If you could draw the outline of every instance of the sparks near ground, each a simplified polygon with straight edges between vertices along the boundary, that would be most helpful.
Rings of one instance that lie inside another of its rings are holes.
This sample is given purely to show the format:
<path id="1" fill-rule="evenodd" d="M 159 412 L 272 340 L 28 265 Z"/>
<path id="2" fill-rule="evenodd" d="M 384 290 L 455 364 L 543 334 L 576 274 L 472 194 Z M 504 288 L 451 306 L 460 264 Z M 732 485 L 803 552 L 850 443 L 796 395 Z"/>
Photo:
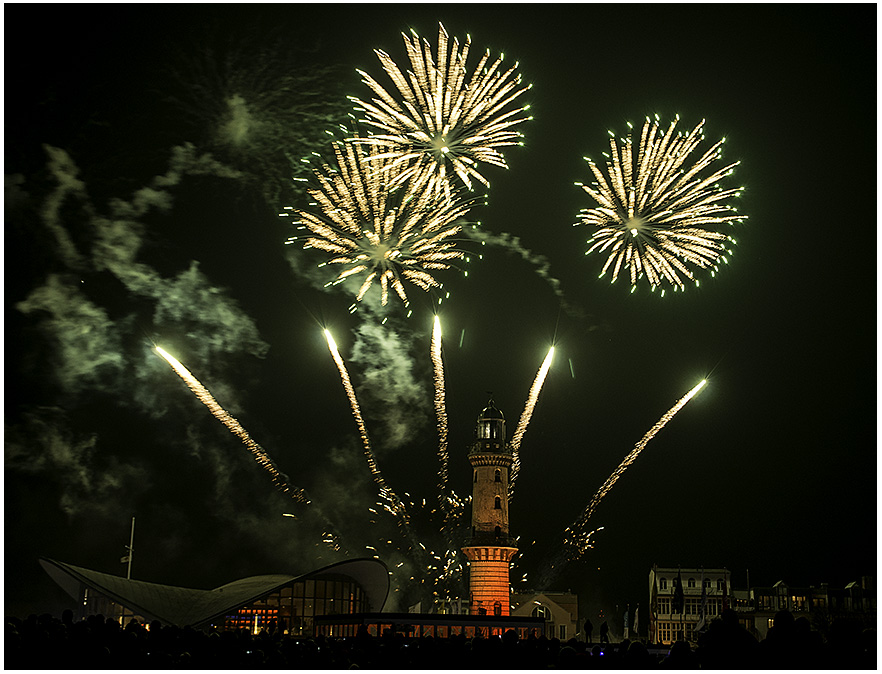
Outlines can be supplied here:
<path id="1" fill-rule="evenodd" d="M 336 364 L 359 431 L 369 469 L 380 491 L 380 508 L 394 516 L 409 545 L 409 550 L 417 557 L 412 561 L 424 569 L 436 593 L 449 586 L 462 572 L 457 535 L 457 529 L 461 526 L 466 502 L 450 488 L 448 480 L 449 453 L 447 444 L 448 424 L 442 353 L 442 337 L 440 317 L 434 316 L 430 352 L 433 369 L 434 404 L 438 428 L 439 479 L 437 500 L 439 505 L 437 511 L 441 520 L 439 531 L 446 543 L 446 551 L 442 556 L 428 550 L 420 543 L 411 528 L 412 519 L 408 513 L 408 504 L 411 510 L 417 507 L 412 501 L 405 502 L 397 496 L 384 480 L 372 451 L 367 429 L 350 377 L 336 344 L 328 330 L 324 331 L 330 352 Z M 551 347 L 532 385 L 516 432 L 518 443 L 522 440 L 535 407 L 554 354 L 555 348 Z M 426 564 L 427 554 L 434 561 Z M 400 545 L 399 550 L 406 554 L 404 546 Z"/>
<path id="2" fill-rule="evenodd" d="M 252 453 L 259 464 L 272 475 L 273 484 L 281 491 L 289 495 L 298 502 L 310 503 L 305 491 L 291 486 L 268 455 L 250 436 L 237 420 L 233 417 L 219 404 L 205 387 L 176 359 L 160 347 L 156 346 L 156 350 L 169 364 L 201 402 L 207 407 L 216 418 L 220 421 L 234 434 L 238 436 L 245 445 Z"/>
<path id="3" fill-rule="evenodd" d="M 690 267 L 718 269 L 719 262 L 726 262 L 727 244 L 735 241 L 720 228 L 746 219 L 725 201 L 739 195 L 743 188 L 722 189 L 718 183 L 733 172 L 739 161 L 707 174 L 705 170 L 721 157 L 722 140 L 711 146 L 694 165 L 686 163 L 703 138 L 702 131 L 704 120 L 685 136 L 675 132 L 678 117 L 662 132 L 657 118 L 652 122 L 647 118 L 636 150 L 630 135 L 617 144 L 615 137 L 611 138 L 606 177 L 591 158 L 585 157 L 596 180 L 590 186 L 576 183 L 598 203 L 599 207 L 581 210 L 580 222 L 594 229 L 587 255 L 595 252 L 608 254 L 600 276 L 612 268 L 612 283 L 624 268 L 628 270 L 632 292 L 644 276 L 653 290 L 664 282 L 681 290 L 685 287 L 683 278 L 698 283 Z"/>

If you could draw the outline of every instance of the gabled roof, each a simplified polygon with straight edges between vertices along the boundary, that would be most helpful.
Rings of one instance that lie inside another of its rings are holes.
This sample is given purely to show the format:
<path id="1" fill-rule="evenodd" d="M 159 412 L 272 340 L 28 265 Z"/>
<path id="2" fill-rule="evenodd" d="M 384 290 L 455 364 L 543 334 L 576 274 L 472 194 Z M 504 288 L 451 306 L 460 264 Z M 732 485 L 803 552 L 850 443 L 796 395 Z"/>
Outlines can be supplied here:
<path id="1" fill-rule="evenodd" d="M 346 576 L 359 583 L 365 591 L 370 611 L 381 611 L 389 591 L 388 569 L 381 561 L 374 559 L 359 559 L 340 562 L 300 576 L 286 575 L 267 575 L 250 577 L 235 581 L 211 590 L 192 589 L 128 579 L 79 567 L 41 557 L 40 563 L 49 575 L 70 595 L 78 601 L 83 598 L 79 596 L 81 584 L 99 592 L 150 620 L 157 619 L 167 624 L 201 626 L 230 611 L 270 593 L 292 581 L 334 576 Z"/>

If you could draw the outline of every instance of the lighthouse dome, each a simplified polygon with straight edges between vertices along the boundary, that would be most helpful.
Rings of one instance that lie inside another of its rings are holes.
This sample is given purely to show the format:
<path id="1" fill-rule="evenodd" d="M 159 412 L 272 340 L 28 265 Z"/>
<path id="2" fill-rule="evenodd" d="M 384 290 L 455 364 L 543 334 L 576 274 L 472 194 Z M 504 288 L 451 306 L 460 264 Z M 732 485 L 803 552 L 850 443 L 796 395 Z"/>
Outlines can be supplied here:
<path id="1" fill-rule="evenodd" d="M 505 421 L 503 413 L 496 407 L 494 402 L 491 398 L 487 405 L 482 411 L 478 418 L 476 428 L 476 437 L 480 439 L 486 439 L 505 440 Z"/>

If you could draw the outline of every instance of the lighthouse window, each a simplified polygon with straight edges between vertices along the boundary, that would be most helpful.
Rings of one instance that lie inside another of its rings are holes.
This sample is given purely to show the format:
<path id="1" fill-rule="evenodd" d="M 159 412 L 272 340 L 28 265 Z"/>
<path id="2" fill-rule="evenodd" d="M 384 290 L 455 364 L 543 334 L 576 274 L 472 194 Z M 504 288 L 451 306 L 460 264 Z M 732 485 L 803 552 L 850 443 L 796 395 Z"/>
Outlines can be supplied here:
<path id="1" fill-rule="evenodd" d="M 494 505 L 494 509 L 501 509 L 501 499 L 498 495 L 497 497 L 496 495 Z"/>
<path id="2" fill-rule="evenodd" d="M 501 483 L 501 471 L 498 469 L 496 469 L 495 474 L 495 482 L 499 483 L 500 481 Z"/>

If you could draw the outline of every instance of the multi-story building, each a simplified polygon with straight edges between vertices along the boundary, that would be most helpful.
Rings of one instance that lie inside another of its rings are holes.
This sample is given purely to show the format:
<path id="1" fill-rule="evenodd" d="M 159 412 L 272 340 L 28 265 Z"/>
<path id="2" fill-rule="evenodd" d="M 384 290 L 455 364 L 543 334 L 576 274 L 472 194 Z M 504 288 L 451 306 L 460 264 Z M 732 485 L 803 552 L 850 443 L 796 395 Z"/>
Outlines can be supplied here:
<path id="1" fill-rule="evenodd" d="M 769 587 L 750 588 L 751 619 L 751 631 L 760 639 L 766 638 L 769 628 L 774 627 L 774 618 L 777 611 L 788 610 L 797 618 L 806 617 L 815 629 L 825 634 L 832 621 L 838 619 L 848 619 L 869 627 L 876 627 L 876 597 L 873 577 L 863 576 L 860 582 L 851 582 L 843 588 L 832 588 L 825 582 L 818 586 L 800 587 L 790 587 L 782 580 Z"/>
<path id="2" fill-rule="evenodd" d="M 651 643 L 671 644 L 681 638 L 695 643 L 695 633 L 717 616 L 726 608 L 733 608 L 733 598 L 729 571 L 724 568 L 662 567 L 653 566 L 649 573 L 650 613 L 649 638 Z"/>
<path id="3" fill-rule="evenodd" d="M 734 610 L 741 625 L 759 640 L 765 639 L 778 611 L 787 610 L 796 618 L 806 617 L 813 628 L 824 634 L 835 619 L 846 619 L 867 627 L 876 627 L 876 599 L 874 579 L 868 576 L 862 577 L 860 582 L 851 582 L 843 588 L 831 588 L 827 583 L 806 587 L 790 587 L 782 580 L 769 587 L 754 587 L 743 591 L 732 588 L 730 580 L 731 574 L 727 569 L 677 568 L 660 568 L 654 566 L 650 572 L 650 643 L 670 644 L 681 638 L 696 644 L 698 632 L 727 608 Z M 682 592 L 677 589 L 678 583 L 682 584 Z"/>

